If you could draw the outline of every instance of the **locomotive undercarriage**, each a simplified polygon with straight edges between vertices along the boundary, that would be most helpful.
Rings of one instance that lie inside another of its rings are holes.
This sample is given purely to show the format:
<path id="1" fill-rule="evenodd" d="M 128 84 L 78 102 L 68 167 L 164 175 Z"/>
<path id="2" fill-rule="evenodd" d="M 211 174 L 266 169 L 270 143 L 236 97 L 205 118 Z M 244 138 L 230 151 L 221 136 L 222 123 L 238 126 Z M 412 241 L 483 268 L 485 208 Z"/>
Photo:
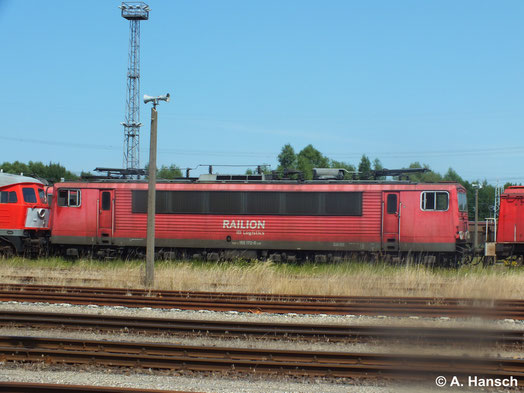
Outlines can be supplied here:
<path id="1" fill-rule="evenodd" d="M 348 261 L 372 263 L 405 264 L 417 264 L 429 266 L 457 267 L 461 265 L 471 263 L 473 258 L 469 248 L 461 247 L 455 252 L 418 252 L 344 251 L 332 252 L 293 250 L 224 249 L 172 248 L 156 248 L 155 255 L 155 260 L 193 260 L 213 262 L 243 260 L 251 260 L 294 263 L 312 262 L 319 263 L 339 263 Z M 146 259 L 146 249 L 142 247 L 118 247 L 96 246 L 55 246 L 50 253 L 72 259 L 83 258 L 91 258 L 105 260 L 122 259 L 127 260 Z"/>
<path id="2" fill-rule="evenodd" d="M 30 258 L 34 258 L 47 255 L 48 240 L 47 236 L 39 232 L 26 230 L 19 236 L 0 236 L 0 257 L 9 258 L 17 255 Z"/>
<path id="3" fill-rule="evenodd" d="M 501 261 L 508 266 L 524 266 L 524 244 L 520 243 L 498 243 L 496 246 L 496 256 L 495 258 Z"/>

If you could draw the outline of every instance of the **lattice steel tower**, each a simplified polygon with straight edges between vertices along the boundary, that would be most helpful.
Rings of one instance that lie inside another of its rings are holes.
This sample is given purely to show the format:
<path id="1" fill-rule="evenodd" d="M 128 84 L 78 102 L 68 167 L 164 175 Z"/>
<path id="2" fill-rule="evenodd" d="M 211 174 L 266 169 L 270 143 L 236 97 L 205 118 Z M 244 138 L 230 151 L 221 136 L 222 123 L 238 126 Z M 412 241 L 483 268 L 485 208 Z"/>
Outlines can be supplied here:
<path id="1" fill-rule="evenodd" d="M 143 2 L 123 2 L 120 7 L 122 17 L 130 21 L 129 57 L 128 60 L 127 85 L 126 112 L 125 120 L 122 124 L 124 127 L 124 155 L 123 164 L 126 169 L 138 169 L 140 164 L 139 150 L 140 138 L 140 102 L 139 98 L 140 92 L 140 20 L 148 20 L 150 9 L 148 5 Z"/>

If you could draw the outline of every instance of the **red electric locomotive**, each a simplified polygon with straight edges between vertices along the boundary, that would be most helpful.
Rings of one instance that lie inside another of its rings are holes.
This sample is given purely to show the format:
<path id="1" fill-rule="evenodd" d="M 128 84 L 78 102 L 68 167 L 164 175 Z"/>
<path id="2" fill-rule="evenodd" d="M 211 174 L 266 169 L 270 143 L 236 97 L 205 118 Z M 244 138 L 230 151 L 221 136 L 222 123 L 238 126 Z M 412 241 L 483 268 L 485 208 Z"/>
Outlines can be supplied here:
<path id="1" fill-rule="evenodd" d="M 4 173 L 0 173 L 0 254 L 9 255 L 16 253 L 39 253 L 46 248 L 46 237 L 48 233 L 49 207 L 47 203 L 43 183 L 37 179 Z"/>
<path id="2" fill-rule="evenodd" d="M 427 256 L 453 262 L 468 245 L 466 189 L 455 183 L 421 184 L 406 182 L 288 181 L 253 181 L 249 178 L 208 175 L 204 179 L 194 180 L 159 181 L 157 185 L 156 218 L 156 248 L 166 257 L 190 257 L 195 255 L 213 260 L 239 256 L 249 258 L 270 258 L 274 260 L 312 259 L 318 261 L 338 260 L 354 253 Z M 147 183 L 143 181 L 116 180 L 82 182 L 67 182 L 55 184 L 52 211 L 52 230 L 51 243 L 69 255 L 78 255 L 94 251 L 103 257 L 121 251 L 127 256 L 142 255 L 146 243 Z"/>

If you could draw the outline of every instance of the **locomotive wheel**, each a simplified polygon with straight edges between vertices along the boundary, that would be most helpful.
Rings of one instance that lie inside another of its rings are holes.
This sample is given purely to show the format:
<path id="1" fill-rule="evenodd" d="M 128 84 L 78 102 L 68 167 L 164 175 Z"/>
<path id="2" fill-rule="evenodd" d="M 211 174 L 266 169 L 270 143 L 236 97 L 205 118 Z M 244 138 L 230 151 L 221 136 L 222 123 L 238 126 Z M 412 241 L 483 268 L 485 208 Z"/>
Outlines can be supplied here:
<path id="1" fill-rule="evenodd" d="M 473 261 L 473 255 L 469 254 L 465 254 L 463 255 L 462 255 L 460 263 L 462 265 L 467 265 L 472 263 Z"/>
<path id="2" fill-rule="evenodd" d="M 0 244 L 0 258 L 4 258 L 6 259 L 14 257 L 16 254 L 15 250 L 12 245 L 6 244 Z"/>
<path id="3" fill-rule="evenodd" d="M 513 267 L 519 267 L 523 266 L 524 255 L 520 255 L 519 256 L 515 256 L 511 262 L 510 266 Z"/>

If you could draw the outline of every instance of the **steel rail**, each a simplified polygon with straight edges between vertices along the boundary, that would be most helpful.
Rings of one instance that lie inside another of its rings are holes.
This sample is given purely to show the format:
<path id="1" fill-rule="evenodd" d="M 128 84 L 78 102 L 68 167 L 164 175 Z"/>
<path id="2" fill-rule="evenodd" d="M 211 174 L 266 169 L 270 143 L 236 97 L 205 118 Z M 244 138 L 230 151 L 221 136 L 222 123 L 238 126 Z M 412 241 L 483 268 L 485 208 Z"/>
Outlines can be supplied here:
<path id="1" fill-rule="evenodd" d="M 64 272 L 64 275 L 60 274 L 54 277 L 55 278 L 61 280 L 61 282 L 78 282 L 94 284 L 95 283 L 99 285 L 103 282 L 104 278 L 82 277 L 71 277 L 69 272 Z M 17 280 L 22 283 L 27 283 L 33 285 L 35 281 L 43 279 L 42 277 L 27 275 L 22 275 L 6 274 L 1 277 L 5 280 Z"/>
<path id="2" fill-rule="evenodd" d="M 270 301 L 338 303 L 353 303 L 358 304 L 377 303 L 450 305 L 459 304 L 492 304 L 498 306 L 524 306 L 524 300 L 518 299 L 501 299 L 497 300 L 489 299 L 457 298 L 427 297 L 353 296 L 328 296 L 306 295 L 276 294 L 250 293 L 220 292 L 188 291 L 158 290 L 151 290 L 128 288 L 115 288 L 83 286 L 68 286 L 56 285 L 0 283 L 0 288 L 25 291 L 59 292 L 63 293 L 72 292 L 78 294 L 86 293 L 93 294 L 105 294 L 133 296 L 145 296 L 150 298 L 175 299 L 184 298 L 214 300 L 243 300 Z"/>
<path id="3" fill-rule="evenodd" d="M 191 292 L 184 293 L 184 296 L 175 297 L 168 292 L 155 292 L 140 291 L 138 295 L 124 289 L 113 289 L 76 287 L 18 286 L 13 287 L 4 283 L 0 292 L 0 301 L 20 301 L 77 304 L 86 305 L 93 304 L 113 306 L 163 308 L 174 308 L 194 310 L 206 309 L 217 311 L 233 311 L 257 313 L 263 312 L 274 313 L 333 314 L 344 315 L 349 314 L 372 315 L 408 316 L 418 315 L 430 317 L 448 316 L 457 317 L 465 317 L 478 316 L 488 318 L 503 318 L 524 319 L 524 304 L 511 300 L 485 301 L 470 299 L 461 299 L 461 304 L 455 299 L 448 299 L 414 298 L 376 298 L 374 302 L 372 297 L 353 301 L 348 298 L 344 301 L 304 301 L 303 297 L 297 297 L 294 302 L 290 296 L 287 301 L 257 299 L 255 294 L 251 300 L 223 298 L 211 292 L 207 298 L 201 293 L 197 293 L 193 296 Z"/>
<path id="4" fill-rule="evenodd" d="M 38 302 L 53 303 L 64 303 L 80 305 L 98 305 L 131 307 L 172 308 L 191 310 L 233 311 L 253 313 L 293 313 L 310 314 L 357 315 L 419 316 L 434 317 L 446 316 L 455 317 L 467 317 L 476 316 L 490 318 L 501 318 L 524 319 L 524 308 L 501 307 L 493 308 L 474 306 L 462 306 L 420 305 L 381 303 L 364 305 L 321 303 L 275 302 L 247 301 L 243 302 L 227 300 L 218 301 L 214 300 L 203 301 L 195 299 L 165 300 L 161 298 L 154 298 L 123 296 L 89 295 L 80 295 L 72 293 L 62 294 L 49 294 L 24 292 L 16 293 L 0 291 L 0 301 Z"/>
<path id="5" fill-rule="evenodd" d="M 53 393 L 57 392 L 78 393 L 191 393 L 187 391 L 179 391 L 129 388 L 117 387 L 111 387 L 87 385 L 46 384 L 40 383 L 12 382 L 0 382 L 0 392 L 7 393 Z"/>
<path id="6" fill-rule="evenodd" d="M 475 358 L 451 356 L 440 356 L 301 351 L 210 347 L 184 346 L 168 344 L 139 343 L 5 336 L 0 336 L 0 358 L 4 361 L 27 362 L 44 362 L 48 364 L 83 364 L 108 367 L 120 367 L 144 369 L 163 370 L 246 373 L 312 377 L 342 378 L 371 377 L 402 379 L 426 380 L 428 376 L 449 375 L 460 376 L 475 375 L 490 378 L 507 378 L 511 376 L 519 381 L 524 381 L 524 360 L 499 358 Z"/>
<path id="7" fill-rule="evenodd" d="M 91 286 L 102 285 L 105 280 L 103 277 L 96 278 L 90 277 L 70 277 L 70 270 L 65 269 L 58 271 L 47 271 L 46 277 L 36 275 L 18 274 L 7 274 L 2 276 L 4 280 L 13 280 L 12 283 L 17 284 L 48 285 L 53 285 L 53 280 L 60 280 L 61 283 L 68 282 L 82 282 L 82 285 L 87 285 Z M 425 283 L 422 287 L 412 286 L 407 286 L 391 282 L 386 282 L 379 285 L 370 283 L 367 289 L 380 291 L 385 289 L 396 290 L 402 290 L 407 293 L 419 291 L 424 291 L 430 288 L 438 290 L 454 284 L 450 283 L 439 282 L 433 283 Z M 180 291 L 172 291 L 176 293 Z"/>
<path id="8" fill-rule="evenodd" d="M 374 340 L 399 340 L 412 342 L 451 343 L 477 343 L 485 345 L 522 345 L 524 341 L 524 330 L 462 328 L 393 326 L 351 326 L 330 324 L 254 322 L 244 322 L 138 317 L 115 316 L 110 315 L 15 311 L 1 311 L 0 316 L 0 326 L 12 325 L 24 327 L 86 329 L 112 331 L 141 332 L 166 334 L 191 335 L 236 338 L 252 337 L 257 338 L 294 339 L 292 338 L 360 342 Z"/>

